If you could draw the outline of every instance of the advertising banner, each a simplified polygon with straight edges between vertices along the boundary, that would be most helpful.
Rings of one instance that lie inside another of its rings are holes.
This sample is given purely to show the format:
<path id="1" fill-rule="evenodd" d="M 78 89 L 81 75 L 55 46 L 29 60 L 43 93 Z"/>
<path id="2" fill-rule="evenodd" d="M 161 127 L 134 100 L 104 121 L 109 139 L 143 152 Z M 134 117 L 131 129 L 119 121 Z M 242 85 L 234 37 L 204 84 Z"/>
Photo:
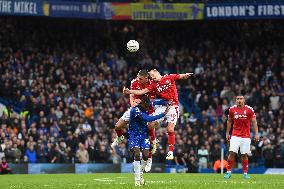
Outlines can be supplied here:
<path id="1" fill-rule="evenodd" d="M 36 164 L 28 164 L 28 173 L 31 174 L 47 174 L 64 173 L 74 173 L 75 171 L 75 165 L 73 164 L 54 164 L 46 163 L 42 164 L 38 163 L 39 164 L 34 163 Z"/>
<path id="2" fill-rule="evenodd" d="M 219 19 L 217 20 L 224 19 L 277 19 L 284 18 L 284 5 L 283 3 L 277 4 L 278 3 L 264 4 L 238 4 L 234 3 L 236 4 L 206 4 L 205 8 L 204 9 L 204 19 Z"/>
<path id="3" fill-rule="evenodd" d="M 0 15 L 14 15 L 33 16 L 43 16 L 43 9 L 44 9 L 42 1 L 38 0 L 0 0 Z"/>
<path id="4" fill-rule="evenodd" d="M 47 16 L 56 17 L 65 17 L 84 18 L 102 18 L 102 4 L 100 3 L 77 2 L 60 1 L 51 1 L 48 3 L 49 9 L 49 15 Z"/>
<path id="5" fill-rule="evenodd" d="M 110 164 L 96 163 L 94 164 L 76 164 L 75 167 L 75 173 L 121 173 L 121 164 Z"/>
<path id="6" fill-rule="evenodd" d="M 131 6 L 131 16 L 132 20 L 198 20 L 203 19 L 203 12 L 204 4 L 182 3 L 153 3 L 149 4 L 137 3 L 132 3 Z"/>
<path id="7" fill-rule="evenodd" d="M 131 4 L 129 3 L 104 3 L 103 6 L 103 15 L 104 19 L 111 20 L 131 20 Z"/>

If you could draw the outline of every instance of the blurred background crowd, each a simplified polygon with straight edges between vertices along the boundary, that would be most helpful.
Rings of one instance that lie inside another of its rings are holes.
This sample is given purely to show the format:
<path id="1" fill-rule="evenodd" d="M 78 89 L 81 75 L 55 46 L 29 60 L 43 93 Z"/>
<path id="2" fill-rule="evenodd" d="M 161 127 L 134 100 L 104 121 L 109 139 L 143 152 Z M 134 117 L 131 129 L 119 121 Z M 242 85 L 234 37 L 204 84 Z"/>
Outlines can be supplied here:
<path id="1" fill-rule="evenodd" d="M 213 167 L 214 162 L 220 159 L 222 148 L 227 154 L 228 148 L 225 138 L 226 120 L 225 110 L 234 104 L 234 95 L 244 93 L 248 104 L 254 108 L 257 116 L 261 141 L 251 143 L 250 166 L 284 167 L 284 66 L 283 21 L 226 22 L 120 22 L 85 20 L 73 20 L 38 18 L 18 18 L 0 17 L 0 101 L 5 105 L 0 119 L 0 156 L 5 158 L 9 163 L 112 163 L 131 162 L 132 158 L 127 146 L 127 139 L 112 152 L 110 144 L 116 135 L 113 129 L 115 124 L 129 106 L 129 98 L 121 94 L 123 86 L 128 86 L 140 69 L 158 65 L 162 74 L 194 72 L 195 76 L 186 81 L 177 81 L 180 99 L 181 115 L 176 128 L 176 142 L 175 161 L 165 162 L 167 139 L 166 128 L 162 126 L 155 131 L 160 142 L 157 152 L 153 157 L 154 163 L 163 163 L 185 165 L 190 172 L 197 172 L 199 168 Z M 138 39 L 141 49 L 136 53 L 128 53 L 124 44 L 131 39 Z"/>

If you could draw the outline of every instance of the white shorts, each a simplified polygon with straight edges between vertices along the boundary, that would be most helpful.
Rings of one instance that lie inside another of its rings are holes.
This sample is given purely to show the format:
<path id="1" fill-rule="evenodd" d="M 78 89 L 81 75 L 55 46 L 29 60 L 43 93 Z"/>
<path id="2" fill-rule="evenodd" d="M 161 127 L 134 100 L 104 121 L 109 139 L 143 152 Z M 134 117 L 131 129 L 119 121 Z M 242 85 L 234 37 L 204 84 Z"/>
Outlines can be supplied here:
<path id="1" fill-rule="evenodd" d="M 130 114 L 131 108 L 129 108 L 123 115 L 120 119 L 125 120 L 123 121 L 129 122 L 130 118 Z"/>
<path id="2" fill-rule="evenodd" d="M 245 138 L 234 136 L 232 136 L 230 140 L 230 146 L 229 151 L 231 151 L 237 153 L 238 153 L 238 152 L 240 148 L 240 153 L 243 154 L 249 154 L 251 153 L 250 149 L 251 139 L 249 138 Z"/>
<path id="3" fill-rule="evenodd" d="M 166 116 L 157 120 L 155 120 L 159 123 L 161 123 L 165 118 L 167 123 L 172 123 L 176 124 L 178 120 L 179 116 L 179 106 L 175 105 L 173 106 L 169 106 L 169 110 L 167 114 L 165 115 Z M 165 112 L 165 111 L 167 107 L 165 106 L 155 106 L 155 113 L 154 111 L 153 115 L 158 115 Z"/>

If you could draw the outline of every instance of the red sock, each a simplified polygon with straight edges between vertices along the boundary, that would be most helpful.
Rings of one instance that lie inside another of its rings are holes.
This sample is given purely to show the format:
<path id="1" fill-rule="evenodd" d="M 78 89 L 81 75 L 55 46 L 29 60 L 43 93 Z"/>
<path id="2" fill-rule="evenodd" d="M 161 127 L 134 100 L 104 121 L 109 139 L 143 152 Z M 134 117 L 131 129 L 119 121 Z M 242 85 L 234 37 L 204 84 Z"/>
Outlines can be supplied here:
<path id="1" fill-rule="evenodd" d="M 173 132 L 168 132 L 168 139 L 169 151 L 173 151 L 174 150 L 175 140 L 175 133 Z"/>
<path id="2" fill-rule="evenodd" d="M 155 133 L 155 129 L 153 128 L 148 128 L 148 130 L 150 141 L 151 145 L 152 143 L 156 138 Z"/>
<path id="3" fill-rule="evenodd" d="M 227 171 L 231 171 L 233 166 L 234 162 L 233 160 L 228 159 Z"/>
<path id="4" fill-rule="evenodd" d="M 248 159 L 246 159 L 242 161 L 242 165 L 243 171 L 244 173 L 248 173 Z"/>
<path id="5" fill-rule="evenodd" d="M 121 137 L 123 134 L 123 130 L 117 130 L 115 129 L 116 132 L 118 137 Z"/>
<path id="6" fill-rule="evenodd" d="M 148 158 L 152 158 L 152 150 L 150 149 Z"/>

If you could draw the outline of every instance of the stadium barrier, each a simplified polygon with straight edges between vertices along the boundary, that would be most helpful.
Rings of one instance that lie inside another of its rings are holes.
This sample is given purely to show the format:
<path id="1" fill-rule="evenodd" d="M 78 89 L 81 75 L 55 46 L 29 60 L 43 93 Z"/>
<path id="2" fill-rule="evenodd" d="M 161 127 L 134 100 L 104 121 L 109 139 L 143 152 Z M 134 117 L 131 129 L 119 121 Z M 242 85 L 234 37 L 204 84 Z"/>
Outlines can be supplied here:
<path id="1" fill-rule="evenodd" d="M 132 163 L 112 164 L 104 164 L 100 163 L 94 164 L 61 164 L 37 163 L 35 164 L 11 164 L 9 165 L 12 170 L 13 174 L 44 174 L 67 173 L 79 173 L 77 174 L 84 173 L 129 173 L 133 172 L 133 168 Z M 164 164 L 153 164 L 151 172 L 154 173 L 184 173 L 188 171 L 187 167 L 179 165 L 177 166 L 175 165 L 167 166 Z M 284 168 L 267 168 L 261 167 L 259 168 L 250 168 L 249 171 L 252 174 L 284 174 Z M 207 169 L 200 169 L 198 173 L 214 173 L 214 171 L 211 167 Z M 242 173 L 242 169 L 234 169 L 233 172 L 236 173 Z"/>
<path id="2" fill-rule="evenodd" d="M 0 0 L 0 15 L 43 16 L 56 17 L 101 19 L 112 20 L 182 20 L 198 20 L 205 19 L 203 20 L 238 19 L 284 19 L 284 4 L 281 0 L 268 3 L 259 2 L 236 3 L 174 3 L 113 3 L 107 2 L 103 3 L 89 2 L 61 1 L 48 0 L 44 1 L 38 0 Z"/>

